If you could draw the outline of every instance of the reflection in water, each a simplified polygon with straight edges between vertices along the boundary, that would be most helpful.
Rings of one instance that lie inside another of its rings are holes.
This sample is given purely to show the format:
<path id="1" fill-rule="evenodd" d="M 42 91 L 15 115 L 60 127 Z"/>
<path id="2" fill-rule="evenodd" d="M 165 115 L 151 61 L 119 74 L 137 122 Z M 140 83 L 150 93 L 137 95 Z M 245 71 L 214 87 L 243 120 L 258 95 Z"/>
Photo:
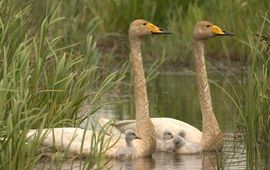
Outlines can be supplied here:
<path id="1" fill-rule="evenodd" d="M 116 160 L 112 160 L 109 165 L 110 166 L 112 170 L 138 170 L 148 170 L 155 169 L 155 160 L 151 158 L 137 158 L 139 159 L 130 160 L 126 160 L 120 161 Z"/>

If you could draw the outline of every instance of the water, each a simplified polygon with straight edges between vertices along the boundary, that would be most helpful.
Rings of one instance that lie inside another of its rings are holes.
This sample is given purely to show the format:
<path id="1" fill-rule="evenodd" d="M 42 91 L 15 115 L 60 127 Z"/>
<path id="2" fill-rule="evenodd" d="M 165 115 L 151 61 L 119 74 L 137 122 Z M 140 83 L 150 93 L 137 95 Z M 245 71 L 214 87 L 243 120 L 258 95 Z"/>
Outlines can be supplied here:
<path id="1" fill-rule="evenodd" d="M 147 84 L 148 90 L 148 97 L 151 117 L 169 117 L 185 121 L 201 130 L 201 119 L 202 119 L 199 102 L 195 76 L 191 74 L 162 74 Z M 115 117 L 120 120 L 129 119 L 134 119 L 135 115 L 133 107 L 132 94 L 131 90 L 128 85 L 114 90 L 114 92 L 108 99 L 112 101 L 117 101 L 121 100 L 123 102 L 105 106 L 96 114 L 108 117 Z M 234 108 L 232 103 L 226 94 L 218 87 L 212 83 L 210 83 L 211 94 L 212 98 L 213 108 L 221 129 L 228 131 L 235 130 L 234 125 L 235 115 L 233 114 Z M 231 89 L 227 79 L 225 76 L 219 74 L 209 75 L 209 80 L 216 83 L 230 93 Z M 237 83 L 233 83 L 234 87 L 237 91 Z M 233 78 L 229 78 L 230 82 L 234 82 Z"/>
<path id="2" fill-rule="evenodd" d="M 225 169 L 245 169 L 245 151 L 241 139 L 232 132 L 234 129 L 234 121 L 235 117 L 233 113 L 234 108 L 231 102 L 224 92 L 214 84 L 210 84 L 211 92 L 213 103 L 213 108 L 221 128 L 225 134 L 225 144 L 223 153 L 207 153 L 196 155 L 180 155 L 158 152 L 153 154 L 152 158 L 144 158 L 128 161 L 111 160 L 110 164 L 114 170 L 121 169 L 125 170 L 136 169 L 154 169 L 158 170 L 171 169 L 169 170 L 180 169 L 196 170 L 205 169 L 213 169 L 219 167 L 225 167 Z M 186 122 L 200 129 L 201 129 L 201 120 L 202 120 L 199 103 L 197 89 L 194 75 L 188 74 L 162 74 L 148 84 L 148 94 L 150 111 L 151 117 L 172 117 Z M 127 86 L 115 90 L 115 93 L 110 96 L 110 99 L 124 101 L 120 103 L 109 105 L 100 110 L 97 114 L 107 117 L 114 117 L 117 115 L 117 119 L 134 119 L 135 115 L 132 108 L 133 104 L 132 97 L 130 94 L 130 90 Z M 215 82 L 220 86 L 228 91 L 231 90 L 230 85 L 224 76 L 217 74 L 209 76 L 209 79 Z M 237 89 L 237 83 L 235 82 L 233 87 Z M 231 79 L 230 82 L 235 81 Z"/>

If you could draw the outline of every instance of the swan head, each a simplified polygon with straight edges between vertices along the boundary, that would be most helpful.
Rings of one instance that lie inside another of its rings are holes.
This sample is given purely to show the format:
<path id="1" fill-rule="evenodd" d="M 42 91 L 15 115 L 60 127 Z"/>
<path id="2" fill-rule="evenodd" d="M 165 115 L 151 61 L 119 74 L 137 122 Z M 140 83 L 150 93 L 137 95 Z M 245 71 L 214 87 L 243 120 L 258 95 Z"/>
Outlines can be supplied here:
<path id="1" fill-rule="evenodd" d="M 163 133 L 163 139 L 165 140 L 169 140 L 173 138 L 174 137 L 172 133 L 168 130 L 165 130 Z"/>
<path id="2" fill-rule="evenodd" d="M 129 36 L 133 38 L 142 38 L 150 35 L 161 34 L 170 34 L 171 32 L 164 30 L 153 24 L 145 20 L 141 19 L 136 19 L 130 24 L 129 31 Z"/>
<path id="3" fill-rule="evenodd" d="M 137 136 L 135 132 L 133 130 L 129 129 L 130 130 L 126 130 L 125 133 L 125 137 L 127 141 L 131 141 L 135 139 L 141 139 L 141 138 Z"/>
<path id="4" fill-rule="evenodd" d="M 209 38 L 217 36 L 230 36 L 234 35 L 234 33 L 228 32 L 215 25 L 208 21 L 200 21 L 195 25 L 193 33 L 193 39 L 199 41 L 203 40 L 207 40 Z"/>
<path id="5" fill-rule="evenodd" d="M 186 133 L 183 131 L 181 131 L 177 134 L 180 136 L 184 138 L 186 137 Z"/>
<path id="6" fill-rule="evenodd" d="M 185 140 L 182 136 L 178 135 L 176 135 L 173 140 L 173 142 L 175 150 L 179 149 L 180 148 L 185 144 Z"/>

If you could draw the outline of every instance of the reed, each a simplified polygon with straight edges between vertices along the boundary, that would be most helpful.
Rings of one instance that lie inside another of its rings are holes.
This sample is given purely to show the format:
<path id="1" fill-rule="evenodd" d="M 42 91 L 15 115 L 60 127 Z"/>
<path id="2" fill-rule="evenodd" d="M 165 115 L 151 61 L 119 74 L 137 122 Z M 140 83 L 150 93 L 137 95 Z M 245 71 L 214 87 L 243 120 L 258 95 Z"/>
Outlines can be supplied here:
<path id="1" fill-rule="evenodd" d="M 252 30 L 247 29 L 248 41 L 239 38 L 238 41 L 246 46 L 249 52 L 248 58 L 248 62 L 244 60 L 241 67 L 242 71 L 240 77 L 235 76 L 236 82 L 240 83 L 237 85 L 229 82 L 231 88 L 229 93 L 224 89 L 220 88 L 230 99 L 233 105 L 230 109 L 236 116 L 234 120 L 235 122 L 235 128 L 236 138 L 239 134 L 243 135 L 245 149 L 244 150 L 246 158 L 246 169 L 269 169 L 269 158 L 270 148 L 269 144 L 270 140 L 270 133 L 269 126 L 270 128 L 269 117 L 270 109 L 269 105 L 270 93 L 269 88 L 270 76 L 269 68 L 270 70 L 269 47 L 269 35 L 267 29 L 270 24 L 269 16 L 267 12 L 265 15 L 260 18 L 261 23 L 261 27 L 256 35 L 254 34 Z"/>
<path id="2" fill-rule="evenodd" d="M 270 24 L 269 19 L 269 15 L 266 14 L 263 18 L 262 26 L 257 37 L 249 36 L 249 42 L 244 44 L 250 47 L 250 52 L 249 59 L 251 64 L 248 73 L 247 78 L 243 85 L 243 96 L 241 118 L 242 118 L 243 128 L 245 136 L 245 140 L 247 152 L 247 158 L 250 169 L 259 169 L 263 167 L 267 169 L 267 165 L 269 169 L 269 157 L 270 149 L 269 145 L 270 139 L 270 133 L 269 126 L 270 128 L 269 117 L 270 110 L 269 103 L 270 95 L 269 86 L 270 78 L 269 71 L 270 67 L 269 50 L 268 51 L 269 46 L 268 42 L 264 40 L 268 37 L 265 27 L 266 29 Z"/>
<path id="3" fill-rule="evenodd" d="M 88 112 L 89 115 L 102 105 L 102 96 L 109 91 L 122 79 L 124 75 L 117 72 L 110 72 L 98 66 L 101 55 L 96 48 L 96 44 L 92 36 L 93 31 L 89 31 L 80 41 L 66 41 L 65 26 L 68 21 L 62 14 L 63 3 L 52 1 L 41 2 L 29 1 L 22 2 L 17 0 L 2 1 L 0 7 L 1 14 L 0 21 L 0 111 L 0 169 L 34 169 L 36 165 L 46 154 L 45 150 L 41 145 L 41 139 L 30 143 L 26 138 L 26 134 L 29 129 L 40 129 L 54 127 L 78 126 L 81 121 L 78 117 L 79 109 L 90 99 L 91 108 Z M 103 159 L 102 152 L 93 146 L 94 149 L 88 155 L 92 159 L 87 159 L 86 163 L 87 167 L 103 167 Z M 65 151 L 61 157 L 56 151 L 52 156 L 52 162 L 61 162 L 56 168 L 61 168 L 63 161 L 69 156 Z M 36 15 L 39 2 L 42 5 L 38 16 Z M 101 133 L 98 142 L 102 142 L 103 138 Z"/>

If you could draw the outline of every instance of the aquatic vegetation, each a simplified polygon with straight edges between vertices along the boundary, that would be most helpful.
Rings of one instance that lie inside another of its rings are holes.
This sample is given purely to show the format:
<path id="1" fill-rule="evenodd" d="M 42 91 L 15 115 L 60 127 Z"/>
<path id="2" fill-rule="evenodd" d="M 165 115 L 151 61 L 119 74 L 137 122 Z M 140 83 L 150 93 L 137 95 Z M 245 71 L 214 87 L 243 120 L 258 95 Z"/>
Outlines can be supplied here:
<path id="1" fill-rule="evenodd" d="M 240 78 L 235 76 L 235 78 L 239 84 L 237 89 L 230 83 L 231 88 L 230 93 L 221 87 L 220 88 L 229 96 L 234 106 L 234 110 L 232 107 L 231 109 L 237 117 L 234 119 L 235 123 L 235 132 L 236 136 L 240 133 L 243 137 L 246 155 L 246 167 L 249 169 L 260 169 L 270 167 L 269 161 L 270 145 L 269 147 L 270 137 L 270 106 L 269 108 L 270 90 L 269 86 L 270 78 L 269 71 L 270 67 L 270 63 L 267 39 L 267 28 L 270 25 L 268 13 L 266 13 L 262 18 L 261 28 L 259 29 L 257 34 L 252 34 L 252 30 L 247 30 L 248 34 L 248 41 L 241 39 L 237 40 L 248 47 L 249 54 L 248 57 L 248 65 L 246 61 L 242 61 L 242 72 Z"/>
<path id="2" fill-rule="evenodd" d="M 77 126 L 81 121 L 78 114 L 81 106 L 89 99 L 91 107 L 86 114 L 90 114 L 103 105 L 101 99 L 102 95 L 108 91 L 123 78 L 123 75 L 113 72 L 109 73 L 97 65 L 101 55 L 96 49 L 96 44 L 90 32 L 81 41 L 72 43 L 65 40 L 63 26 L 65 22 L 65 18 L 61 16 L 62 3 L 47 4 L 46 12 L 39 18 L 40 22 L 35 19 L 34 11 L 36 10 L 28 1 L 22 4 L 20 1 L 12 0 L 1 2 L 0 10 L 1 14 L 0 23 L 0 109 L 0 169 L 33 169 L 39 160 L 46 156 L 44 148 L 40 149 L 41 141 L 31 142 L 27 142 L 26 135 L 27 131 L 32 128 L 41 129 L 47 127 Z M 99 150 L 93 149 L 86 164 L 98 166 L 102 166 L 102 154 Z M 57 161 L 57 151 L 51 161 Z M 58 159 L 64 158 L 68 157 L 66 152 Z"/>
<path id="3" fill-rule="evenodd" d="M 250 52 L 249 59 L 251 64 L 248 70 L 248 74 L 246 78 L 243 82 L 243 99 L 240 104 L 241 110 L 240 114 L 239 114 L 242 125 L 240 125 L 243 129 L 245 140 L 246 147 L 247 151 L 247 162 L 250 169 L 259 169 L 263 167 L 270 166 L 269 161 L 270 145 L 269 147 L 270 139 L 270 104 L 269 106 L 270 98 L 270 61 L 269 54 L 266 48 L 264 48 L 265 42 L 262 42 L 261 35 L 265 33 L 267 26 L 269 29 L 270 23 L 269 16 L 267 13 L 265 14 L 261 29 L 257 31 L 260 33 L 259 38 L 254 38 L 254 36 L 249 36 L 249 40 L 248 43 L 244 43 L 250 48 Z"/>

